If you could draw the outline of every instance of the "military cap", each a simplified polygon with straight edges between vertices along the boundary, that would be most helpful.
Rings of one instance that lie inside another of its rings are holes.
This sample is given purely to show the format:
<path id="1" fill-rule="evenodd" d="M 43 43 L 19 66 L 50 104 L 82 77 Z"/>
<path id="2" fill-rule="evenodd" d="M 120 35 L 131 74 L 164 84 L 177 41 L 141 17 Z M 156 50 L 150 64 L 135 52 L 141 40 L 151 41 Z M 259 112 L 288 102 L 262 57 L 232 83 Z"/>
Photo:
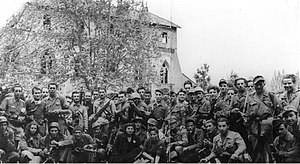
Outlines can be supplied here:
<path id="1" fill-rule="evenodd" d="M 162 88 L 161 90 L 163 93 L 163 95 L 168 95 L 169 93 L 169 89 L 167 88 Z"/>
<path id="2" fill-rule="evenodd" d="M 177 117 L 175 116 L 171 116 L 168 121 L 169 121 L 170 124 L 177 122 Z"/>
<path id="3" fill-rule="evenodd" d="M 234 85 L 237 86 L 237 81 L 239 80 L 243 80 L 247 86 L 247 80 L 245 78 L 241 77 L 238 78 L 234 80 Z"/>
<path id="4" fill-rule="evenodd" d="M 141 96 L 137 93 L 135 92 L 131 94 L 130 99 L 141 99 Z"/>
<path id="5" fill-rule="evenodd" d="M 77 131 L 81 131 L 82 132 L 83 131 L 83 127 L 79 125 L 74 127 L 73 132 Z"/>
<path id="6" fill-rule="evenodd" d="M 191 117 L 189 118 L 185 121 L 185 124 L 190 123 L 188 122 L 192 122 L 195 123 L 195 119 Z"/>
<path id="7" fill-rule="evenodd" d="M 0 123 L 8 122 L 7 118 L 4 116 L 0 116 Z"/>
<path id="8" fill-rule="evenodd" d="M 153 118 L 149 118 L 147 122 L 147 124 L 151 124 L 152 125 L 157 126 L 157 120 Z"/>
<path id="9" fill-rule="evenodd" d="M 191 88 L 188 92 L 187 94 L 194 94 L 195 90 L 195 88 Z"/>
<path id="10" fill-rule="evenodd" d="M 282 116 L 285 117 L 287 113 L 288 114 L 290 112 L 295 112 L 297 114 L 298 113 L 297 109 L 293 106 L 291 105 L 287 105 L 289 106 L 285 106 L 283 112 L 282 111 Z"/>
<path id="11" fill-rule="evenodd" d="M 253 80 L 254 85 L 260 81 L 265 81 L 263 77 L 264 76 L 257 75 L 259 76 L 256 76 Z"/>
<path id="12" fill-rule="evenodd" d="M 224 83 L 225 84 L 227 84 L 227 81 L 225 79 L 221 79 L 219 82 L 219 86 L 222 86 L 220 85 Z"/>
<path id="13" fill-rule="evenodd" d="M 59 125 L 59 123 L 57 122 L 53 122 L 49 124 L 49 130 L 54 127 L 58 128 L 58 130 L 60 130 Z"/>
<path id="14" fill-rule="evenodd" d="M 181 88 L 178 92 L 178 95 L 181 91 L 182 92 L 186 94 L 186 91 L 185 90 Z"/>
<path id="15" fill-rule="evenodd" d="M 144 119 L 142 117 L 138 117 L 138 116 L 134 118 L 133 117 L 132 122 L 141 121 Z"/>
<path id="16" fill-rule="evenodd" d="M 204 93 L 204 91 L 201 87 L 197 86 L 199 87 L 194 88 L 194 92 L 200 92 Z"/>
<path id="17" fill-rule="evenodd" d="M 276 119 L 272 121 L 272 125 L 275 130 L 277 130 L 280 125 L 284 123 L 285 122 L 281 119 Z"/>
<path id="18" fill-rule="evenodd" d="M 163 94 L 163 91 L 159 89 L 156 89 L 155 92 L 161 92 L 159 93 Z"/>

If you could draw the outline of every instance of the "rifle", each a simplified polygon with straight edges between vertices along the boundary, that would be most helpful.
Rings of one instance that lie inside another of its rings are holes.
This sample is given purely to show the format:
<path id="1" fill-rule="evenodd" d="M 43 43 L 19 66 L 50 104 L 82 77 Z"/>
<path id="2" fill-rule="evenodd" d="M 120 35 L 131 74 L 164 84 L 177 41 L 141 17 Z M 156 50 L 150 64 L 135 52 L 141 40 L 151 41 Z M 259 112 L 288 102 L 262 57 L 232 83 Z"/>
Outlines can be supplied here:
<path id="1" fill-rule="evenodd" d="M 106 109 L 110 104 L 110 103 L 117 95 L 118 94 L 113 94 L 106 104 L 92 117 L 90 118 L 91 122 L 92 123 L 96 121 L 101 115 L 104 111 L 108 112 L 109 115 L 111 115 L 110 111 L 106 110 Z"/>

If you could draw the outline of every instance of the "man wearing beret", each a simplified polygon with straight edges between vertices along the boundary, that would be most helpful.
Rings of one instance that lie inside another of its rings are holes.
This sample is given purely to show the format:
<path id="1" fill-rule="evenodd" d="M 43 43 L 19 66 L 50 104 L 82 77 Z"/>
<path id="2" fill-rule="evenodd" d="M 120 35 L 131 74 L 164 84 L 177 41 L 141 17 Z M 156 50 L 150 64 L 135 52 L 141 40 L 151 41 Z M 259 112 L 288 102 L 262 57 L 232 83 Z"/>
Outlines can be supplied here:
<path id="1" fill-rule="evenodd" d="M 300 90 L 297 90 L 296 87 L 296 76 L 292 74 L 289 74 L 284 76 L 282 82 L 284 86 L 285 92 L 279 96 L 281 103 L 284 106 L 290 105 L 294 106 L 297 110 L 299 113 L 300 109 Z"/>
<path id="2" fill-rule="evenodd" d="M 269 92 L 264 89 L 265 83 L 265 79 L 261 76 L 257 76 L 253 79 L 255 87 L 255 92 L 249 95 L 247 102 L 246 123 L 248 130 L 249 137 L 248 137 L 253 149 L 252 156 L 253 162 L 271 162 L 272 160 L 270 145 L 273 141 L 272 124 L 273 116 L 278 115 L 279 109 L 279 103 L 278 99 L 274 94 Z"/>

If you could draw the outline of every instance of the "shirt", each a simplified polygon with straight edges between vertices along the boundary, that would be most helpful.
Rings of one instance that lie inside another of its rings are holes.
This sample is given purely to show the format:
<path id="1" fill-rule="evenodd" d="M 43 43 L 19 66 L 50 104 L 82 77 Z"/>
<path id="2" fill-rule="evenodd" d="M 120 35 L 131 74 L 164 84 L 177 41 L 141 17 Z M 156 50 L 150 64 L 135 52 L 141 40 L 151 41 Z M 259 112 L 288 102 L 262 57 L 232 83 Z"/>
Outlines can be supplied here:
<path id="1" fill-rule="evenodd" d="M 22 100 L 21 99 L 17 100 L 13 97 L 9 97 L 5 98 L 2 102 L 0 106 L 1 110 L 5 111 L 9 116 L 16 117 L 20 116 L 21 112 L 22 107 L 23 108 L 25 109 L 25 102 Z"/>

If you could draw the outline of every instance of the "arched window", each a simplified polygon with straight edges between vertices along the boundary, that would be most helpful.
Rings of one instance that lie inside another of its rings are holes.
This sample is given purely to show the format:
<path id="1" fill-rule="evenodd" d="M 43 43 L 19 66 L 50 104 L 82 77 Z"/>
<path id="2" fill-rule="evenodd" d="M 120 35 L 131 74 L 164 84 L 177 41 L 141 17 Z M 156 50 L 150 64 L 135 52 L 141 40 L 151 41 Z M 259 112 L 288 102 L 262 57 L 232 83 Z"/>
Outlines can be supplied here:
<path id="1" fill-rule="evenodd" d="M 168 66 L 169 66 L 167 62 L 165 61 L 162 66 L 160 72 L 160 79 L 161 83 L 166 84 L 168 83 Z"/>

